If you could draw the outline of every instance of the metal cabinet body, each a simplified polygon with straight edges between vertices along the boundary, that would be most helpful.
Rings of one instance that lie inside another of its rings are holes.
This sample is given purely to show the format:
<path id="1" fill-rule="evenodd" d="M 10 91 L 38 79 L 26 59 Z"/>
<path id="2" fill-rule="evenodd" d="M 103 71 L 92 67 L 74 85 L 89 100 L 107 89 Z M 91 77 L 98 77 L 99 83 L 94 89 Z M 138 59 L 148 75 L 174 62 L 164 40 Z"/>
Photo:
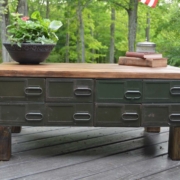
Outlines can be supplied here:
<path id="1" fill-rule="evenodd" d="M 0 78 L 0 125 L 17 125 L 48 126 L 55 126 L 59 125 L 70 126 L 93 126 L 93 110 L 94 84 L 94 80 L 90 79 L 48 78 Z"/>
<path id="2" fill-rule="evenodd" d="M 180 125 L 180 81 L 176 80 L 170 81 L 172 80 L 130 79 L 103 79 L 69 78 L 12 78 L 0 78 L 0 125 L 12 125 L 51 126 L 108 126 L 115 127 L 164 126 L 176 126 Z"/>

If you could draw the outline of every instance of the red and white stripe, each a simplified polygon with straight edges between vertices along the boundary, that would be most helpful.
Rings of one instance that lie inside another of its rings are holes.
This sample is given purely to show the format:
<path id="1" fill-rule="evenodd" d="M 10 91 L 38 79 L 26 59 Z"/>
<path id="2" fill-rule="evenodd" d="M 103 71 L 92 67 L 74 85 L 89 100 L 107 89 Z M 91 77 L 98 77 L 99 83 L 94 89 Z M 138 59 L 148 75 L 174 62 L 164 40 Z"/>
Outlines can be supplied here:
<path id="1" fill-rule="evenodd" d="M 147 5 L 148 6 L 153 8 L 157 5 L 158 1 L 159 0 L 138 0 L 141 2 Z"/>

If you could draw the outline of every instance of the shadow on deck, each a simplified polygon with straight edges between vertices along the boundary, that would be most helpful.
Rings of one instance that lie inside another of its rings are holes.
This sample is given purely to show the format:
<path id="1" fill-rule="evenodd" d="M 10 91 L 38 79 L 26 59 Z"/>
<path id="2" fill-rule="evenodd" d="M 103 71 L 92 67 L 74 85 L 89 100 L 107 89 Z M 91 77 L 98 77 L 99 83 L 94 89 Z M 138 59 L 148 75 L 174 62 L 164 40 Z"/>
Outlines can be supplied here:
<path id="1" fill-rule="evenodd" d="M 172 161 L 167 155 L 168 148 L 169 128 L 161 128 L 161 133 L 148 133 L 144 132 L 144 128 L 105 128 L 83 127 L 23 127 L 21 134 L 12 134 L 12 156 L 10 161 L 0 161 L 0 179 L 3 180 L 17 179 L 32 180 L 56 180 L 73 180 L 77 179 L 90 180 L 116 180 L 154 179 L 158 180 L 162 179 L 171 180 L 179 179 L 180 175 L 180 161 Z"/>

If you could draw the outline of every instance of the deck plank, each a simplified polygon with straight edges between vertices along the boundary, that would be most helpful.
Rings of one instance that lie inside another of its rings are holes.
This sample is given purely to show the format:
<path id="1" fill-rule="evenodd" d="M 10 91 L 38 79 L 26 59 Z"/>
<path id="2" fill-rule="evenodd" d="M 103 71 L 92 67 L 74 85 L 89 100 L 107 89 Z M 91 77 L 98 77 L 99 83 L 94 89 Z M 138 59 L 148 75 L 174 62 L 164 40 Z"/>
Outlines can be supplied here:
<path id="1" fill-rule="evenodd" d="M 154 175 L 147 176 L 141 179 L 144 180 L 154 180 L 152 179 L 159 180 L 164 180 L 162 179 L 171 180 L 178 180 L 180 176 L 180 166 L 176 166 L 176 167 L 171 168 L 167 170 L 157 173 L 153 174 Z"/>
<path id="2" fill-rule="evenodd" d="M 1 179 L 30 178 L 36 178 L 37 174 L 39 176 L 49 177 L 44 175 L 43 173 L 53 175 L 53 179 L 56 179 L 56 175 L 59 171 L 63 173 L 68 172 L 68 177 L 65 176 L 61 178 L 67 179 L 71 179 L 75 175 L 69 170 L 74 169 L 74 172 L 84 172 L 76 174 L 77 178 L 93 178 L 98 175 L 102 175 L 101 171 L 104 170 L 110 172 L 114 169 L 118 172 L 122 170 L 126 170 L 126 164 L 131 164 L 132 160 L 131 157 L 133 157 L 135 162 L 143 161 L 145 159 L 151 159 L 155 156 L 159 156 L 167 153 L 168 128 L 162 128 L 162 132 L 160 134 L 148 133 L 144 132 L 144 128 L 122 128 L 116 129 L 116 133 L 111 134 L 110 130 L 115 128 L 102 128 L 105 133 L 98 137 L 94 134 L 94 130 L 87 132 L 90 137 L 86 139 L 78 140 L 79 138 L 84 136 L 86 134 L 78 135 L 86 132 L 80 132 L 76 135 L 74 134 L 70 135 L 74 138 L 73 142 L 68 142 L 68 136 L 64 142 L 57 145 L 52 145 L 48 147 L 41 147 L 32 150 L 30 146 L 25 151 L 21 151 L 21 147 L 18 152 L 14 152 L 11 160 L 7 162 L 0 162 L 0 175 Z M 101 164 L 100 169 L 97 169 L 96 164 Z M 43 138 L 42 140 L 42 144 L 45 143 Z M 23 143 L 19 143 L 20 148 Z M 151 151 L 147 150 L 152 147 Z M 164 147 L 161 150 L 160 147 Z M 81 177 L 77 176 L 81 174 Z M 120 174 L 123 175 L 123 172 Z M 31 143 L 33 141 L 29 141 Z M 151 152 L 150 154 L 147 152 Z M 87 166 L 88 168 L 84 168 Z M 58 174 L 57 177 L 58 180 Z"/>

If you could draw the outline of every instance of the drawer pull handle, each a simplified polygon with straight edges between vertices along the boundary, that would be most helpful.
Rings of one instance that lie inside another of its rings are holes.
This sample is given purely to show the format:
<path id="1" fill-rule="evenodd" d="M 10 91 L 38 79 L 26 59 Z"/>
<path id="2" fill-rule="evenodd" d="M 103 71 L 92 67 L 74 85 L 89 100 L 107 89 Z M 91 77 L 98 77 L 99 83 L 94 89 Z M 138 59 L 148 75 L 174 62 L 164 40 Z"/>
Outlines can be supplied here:
<path id="1" fill-rule="evenodd" d="M 73 119 L 76 121 L 90 121 L 91 117 L 92 116 L 88 113 L 76 113 L 73 115 Z M 81 116 L 83 117 L 87 117 L 85 118 L 80 118 Z"/>
<path id="2" fill-rule="evenodd" d="M 180 122 L 180 114 L 170 114 L 169 116 L 169 120 L 172 122 Z M 178 118 L 178 119 L 177 120 L 177 118 Z"/>
<path id="3" fill-rule="evenodd" d="M 180 87 L 172 87 L 170 90 L 171 95 L 180 95 L 180 88 Z M 179 92 L 176 92 L 178 89 Z M 175 92 L 173 92 L 174 90 Z"/>
<path id="4" fill-rule="evenodd" d="M 43 119 L 43 115 L 40 113 L 28 113 L 25 115 L 25 119 L 28 121 L 41 121 Z M 33 118 L 34 115 L 36 118 Z M 30 119 L 30 117 L 31 117 L 31 118 Z M 37 119 L 37 117 L 38 117 L 38 118 Z"/>
<path id="5" fill-rule="evenodd" d="M 77 88 L 74 90 L 74 94 L 77 96 L 91 96 L 92 92 L 93 91 L 89 88 Z"/>
<path id="6" fill-rule="evenodd" d="M 24 91 L 26 95 L 28 95 L 28 96 L 38 96 L 41 95 L 43 91 L 41 87 L 26 87 Z M 29 92 L 29 91 L 32 91 L 32 92 Z M 33 91 L 34 91 L 34 92 Z M 37 92 L 38 91 L 38 92 Z"/>
<path id="7" fill-rule="evenodd" d="M 126 91 L 124 97 L 125 95 L 126 100 L 127 99 L 133 100 L 140 99 L 142 94 L 141 93 L 140 91 L 135 91 L 130 90 Z M 132 97 L 128 95 L 136 95 L 136 97 Z"/>
<path id="8" fill-rule="evenodd" d="M 122 114 L 122 119 L 125 121 L 137 121 L 139 119 L 139 115 L 136 113 L 129 113 L 127 112 Z M 128 116 L 131 116 L 131 118 L 126 117 Z"/>

